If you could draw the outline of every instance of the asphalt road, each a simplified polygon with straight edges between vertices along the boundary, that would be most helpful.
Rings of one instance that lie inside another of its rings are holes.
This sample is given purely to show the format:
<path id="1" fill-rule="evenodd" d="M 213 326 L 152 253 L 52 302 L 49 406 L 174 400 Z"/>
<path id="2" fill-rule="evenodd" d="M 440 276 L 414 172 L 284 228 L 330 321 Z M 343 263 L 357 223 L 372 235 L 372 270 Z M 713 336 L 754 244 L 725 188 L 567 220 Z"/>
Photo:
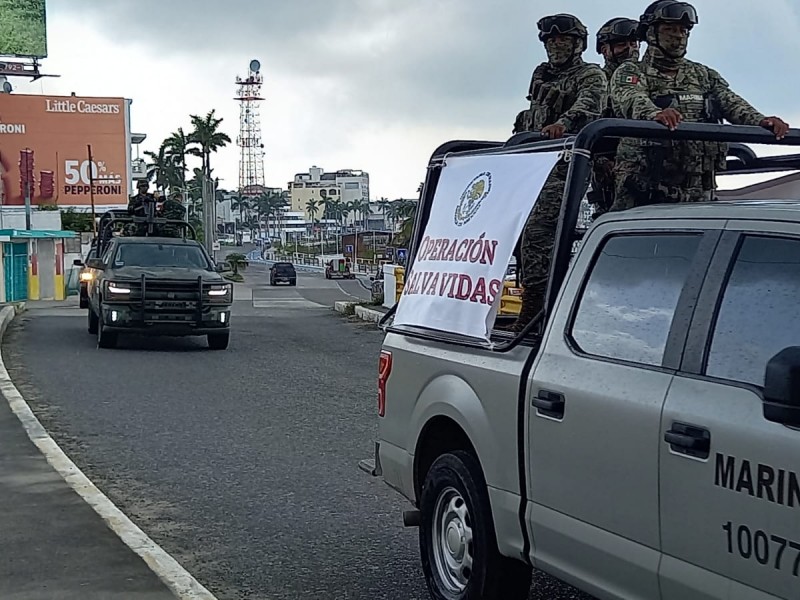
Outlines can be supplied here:
<path id="1" fill-rule="evenodd" d="M 331 303 L 363 290 L 358 282 L 327 281 L 320 275 L 301 274 L 296 287 L 268 287 L 264 267 L 247 270 L 249 285 L 237 287 L 230 348 L 223 352 L 207 351 L 204 340 L 123 338 L 118 350 L 97 350 L 94 337 L 87 333 L 85 311 L 70 307 L 31 310 L 10 326 L 2 352 L 13 380 L 56 441 L 113 502 L 220 599 L 428 599 L 418 560 L 417 529 L 403 529 L 400 514 L 408 505 L 383 483 L 358 471 L 357 461 L 370 455 L 376 430 L 375 397 L 377 362 L 382 335 L 374 325 L 350 321 L 330 310 Z M 532 599 L 588 598 L 571 589 L 541 577 Z"/>

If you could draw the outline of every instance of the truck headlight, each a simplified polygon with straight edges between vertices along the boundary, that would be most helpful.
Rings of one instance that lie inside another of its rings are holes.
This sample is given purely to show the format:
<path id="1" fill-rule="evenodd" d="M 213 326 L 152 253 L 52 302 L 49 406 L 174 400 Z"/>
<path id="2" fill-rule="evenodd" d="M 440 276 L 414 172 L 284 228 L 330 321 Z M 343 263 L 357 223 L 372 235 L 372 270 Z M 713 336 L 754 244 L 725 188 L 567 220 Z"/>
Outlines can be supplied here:
<path id="1" fill-rule="evenodd" d="M 119 294 L 123 295 L 131 293 L 131 289 L 123 284 L 113 282 L 109 282 L 107 289 L 109 293 L 114 294 Z"/>
<path id="2" fill-rule="evenodd" d="M 92 280 L 94 275 L 90 272 L 84 272 L 80 274 L 80 280 L 84 282 L 87 282 Z"/>
<path id="3" fill-rule="evenodd" d="M 208 290 L 208 295 L 212 297 L 223 297 L 228 295 L 232 291 L 232 286 L 228 285 L 223 285 L 219 286 L 214 286 Z"/>

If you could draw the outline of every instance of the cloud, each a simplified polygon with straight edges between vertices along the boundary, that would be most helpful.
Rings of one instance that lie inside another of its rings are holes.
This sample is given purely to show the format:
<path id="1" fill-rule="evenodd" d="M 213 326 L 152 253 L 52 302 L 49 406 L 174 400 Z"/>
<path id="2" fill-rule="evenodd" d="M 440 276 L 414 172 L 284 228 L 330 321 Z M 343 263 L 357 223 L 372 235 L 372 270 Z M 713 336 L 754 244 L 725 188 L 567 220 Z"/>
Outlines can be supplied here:
<path id="1" fill-rule="evenodd" d="M 62 79 L 33 83 L 30 90 L 131 97 L 134 128 L 147 133 L 150 148 L 179 126 L 188 127 L 188 114 L 202 114 L 214 107 L 224 119 L 223 128 L 234 140 L 238 132 L 238 107 L 233 100 L 235 75 L 244 75 L 250 58 L 260 59 L 265 80 L 261 117 L 266 151 L 267 185 L 282 186 L 295 174 L 315 164 L 330 170 L 354 168 L 370 172 L 373 196 L 414 197 L 431 152 L 443 141 L 456 138 L 507 139 L 516 113 L 523 108 L 531 70 L 545 58 L 534 24 L 544 13 L 569 12 L 579 15 L 591 32 L 586 60 L 599 61 L 592 44 L 598 26 L 614 15 L 637 17 L 649 2 L 621 0 L 612 8 L 584 0 L 504 0 L 494 3 L 477 0 L 297 0 L 293 3 L 282 0 L 138 0 L 49 0 L 50 57 L 44 63 L 48 71 L 61 73 Z M 800 71 L 794 62 L 800 54 L 800 16 L 793 0 L 696 1 L 701 21 L 690 41 L 691 58 L 715 66 L 737 91 L 766 113 L 791 112 Z M 238 184 L 238 151 L 233 145 L 221 151 L 214 164 L 230 189 Z M 763 22 L 768 14 L 769 31 L 752 25 Z"/>

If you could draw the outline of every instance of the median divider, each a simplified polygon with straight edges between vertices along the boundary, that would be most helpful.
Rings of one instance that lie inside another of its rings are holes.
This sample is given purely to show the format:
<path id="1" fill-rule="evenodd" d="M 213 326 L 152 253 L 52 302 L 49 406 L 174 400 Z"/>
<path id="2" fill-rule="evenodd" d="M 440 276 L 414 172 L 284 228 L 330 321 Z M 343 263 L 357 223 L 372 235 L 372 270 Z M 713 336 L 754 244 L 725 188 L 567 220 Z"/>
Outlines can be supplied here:
<path id="1" fill-rule="evenodd" d="M 354 302 L 338 301 L 340 302 L 335 302 L 334 309 L 338 312 L 347 316 L 354 316 L 364 321 L 376 323 L 377 324 L 383 317 L 385 313 L 376 309 L 367 307 Z"/>

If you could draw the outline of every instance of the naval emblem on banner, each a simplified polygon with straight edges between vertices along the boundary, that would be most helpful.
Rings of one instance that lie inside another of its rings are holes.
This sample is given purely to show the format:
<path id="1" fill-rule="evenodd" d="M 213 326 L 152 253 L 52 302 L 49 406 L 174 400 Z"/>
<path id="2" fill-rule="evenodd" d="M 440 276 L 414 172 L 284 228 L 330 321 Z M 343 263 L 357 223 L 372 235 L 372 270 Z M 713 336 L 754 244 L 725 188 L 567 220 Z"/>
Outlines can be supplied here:
<path id="1" fill-rule="evenodd" d="M 504 279 L 514 248 L 532 208 L 550 172 L 558 159 L 558 151 L 543 153 L 458 157 L 448 158 L 442 171 L 432 204 L 429 220 L 413 262 L 405 279 L 405 286 L 397 307 L 394 324 L 417 326 L 488 340 L 491 328 L 499 308 Z"/>

